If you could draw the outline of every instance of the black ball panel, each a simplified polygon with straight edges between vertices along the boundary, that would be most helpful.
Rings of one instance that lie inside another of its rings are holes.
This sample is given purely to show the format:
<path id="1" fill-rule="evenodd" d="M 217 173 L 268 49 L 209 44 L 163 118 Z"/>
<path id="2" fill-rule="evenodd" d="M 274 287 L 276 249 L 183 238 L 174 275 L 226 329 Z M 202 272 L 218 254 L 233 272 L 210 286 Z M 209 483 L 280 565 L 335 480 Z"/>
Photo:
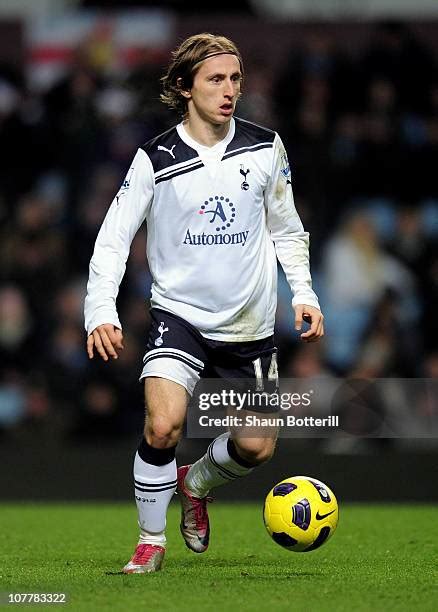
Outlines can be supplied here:
<path id="1" fill-rule="evenodd" d="M 284 533 L 273 533 L 272 536 L 273 540 L 278 544 L 285 548 L 289 548 L 297 544 L 297 540 L 293 538 L 287 534 L 283 532 Z"/>
<path id="2" fill-rule="evenodd" d="M 328 503 L 332 500 L 328 492 L 325 487 L 324 487 L 320 484 L 313 481 L 309 479 L 308 481 L 313 485 L 318 492 L 320 497 L 323 502 Z"/>
<path id="3" fill-rule="evenodd" d="M 311 509 L 309 501 L 305 498 L 299 502 L 292 507 L 292 523 L 298 527 L 305 531 L 309 528 L 311 520 Z"/>
<path id="4" fill-rule="evenodd" d="M 316 549 L 320 547 L 327 539 L 330 533 L 330 527 L 326 526 L 321 528 L 321 530 L 313 544 L 304 550 L 303 552 L 308 552 Z"/>
<path id="5" fill-rule="evenodd" d="M 280 484 L 276 486 L 273 490 L 273 496 L 285 496 L 294 491 L 297 487 L 295 484 L 291 483 L 280 483 Z"/>

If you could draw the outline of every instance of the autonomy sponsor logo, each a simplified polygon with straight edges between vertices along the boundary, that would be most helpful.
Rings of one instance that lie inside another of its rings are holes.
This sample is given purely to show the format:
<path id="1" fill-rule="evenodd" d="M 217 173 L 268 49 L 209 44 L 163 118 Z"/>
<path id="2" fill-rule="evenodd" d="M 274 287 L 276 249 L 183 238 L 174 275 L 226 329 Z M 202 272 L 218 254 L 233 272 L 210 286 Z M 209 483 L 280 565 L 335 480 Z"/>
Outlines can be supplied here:
<path id="1" fill-rule="evenodd" d="M 194 246 L 207 245 L 221 245 L 238 244 L 245 245 L 250 230 L 233 233 L 226 231 L 233 226 L 237 213 L 235 204 L 228 197 L 215 195 L 205 200 L 198 211 L 198 214 L 208 218 L 208 223 L 214 226 L 215 233 L 210 234 L 205 232 L 198 234 L 194 233 L 187 229 L 183 242 L 185 244 Z"/>
<path id="2" fill-rule="evenodd" d="M 205 201 L 198 212 L 201 215 L 211 215 L 209 222 L 211 224 L 215 224 L 216 231 L 223 231 L 230 227 L 234 222 L 236 215 L 236 209 L 234 203 L 230 201 L 230 199 L 223 196 L 214 196 Z M 209 209 L 208 206 L 213 206 L 213 209 Z"/>

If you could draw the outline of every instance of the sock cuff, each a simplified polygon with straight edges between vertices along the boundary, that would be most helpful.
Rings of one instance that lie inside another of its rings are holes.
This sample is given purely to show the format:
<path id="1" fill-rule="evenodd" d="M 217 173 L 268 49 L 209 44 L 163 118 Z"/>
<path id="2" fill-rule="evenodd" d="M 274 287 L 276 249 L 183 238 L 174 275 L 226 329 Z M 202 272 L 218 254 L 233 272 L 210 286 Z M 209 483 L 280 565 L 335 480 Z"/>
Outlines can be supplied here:
<path id="1" fill-rule="evenodd" d="M 142 460 L 146 463 L 153 465 L 160 466 L 165 465 L 173 461 L 175 458 L 176 445 L 172 447 L 164 449 L 159 449 L 155 448 L 148 444 L 144 437 L 143 437 L 139 445 L 138 450 L 138 454 Z"/>

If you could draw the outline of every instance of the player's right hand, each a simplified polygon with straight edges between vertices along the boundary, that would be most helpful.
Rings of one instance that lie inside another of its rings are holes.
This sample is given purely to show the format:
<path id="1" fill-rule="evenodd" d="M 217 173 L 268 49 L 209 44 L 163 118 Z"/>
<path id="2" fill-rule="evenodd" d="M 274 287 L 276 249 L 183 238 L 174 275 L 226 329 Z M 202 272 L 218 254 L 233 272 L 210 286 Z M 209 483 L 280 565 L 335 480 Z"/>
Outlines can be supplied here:
<path id="1" fill-rule="evenodd" d="M 118 352 L 124 349 L 123 342 L 123 335 L 120 329 L 111 324 L 102 324 L 95 329 L 87 338 L 87 352 L 90 359 L 93 359 L 94 355 L 94 347 L 104 361 L 108 361 L 110 357 L 114 359 L 118 359 Z"/>

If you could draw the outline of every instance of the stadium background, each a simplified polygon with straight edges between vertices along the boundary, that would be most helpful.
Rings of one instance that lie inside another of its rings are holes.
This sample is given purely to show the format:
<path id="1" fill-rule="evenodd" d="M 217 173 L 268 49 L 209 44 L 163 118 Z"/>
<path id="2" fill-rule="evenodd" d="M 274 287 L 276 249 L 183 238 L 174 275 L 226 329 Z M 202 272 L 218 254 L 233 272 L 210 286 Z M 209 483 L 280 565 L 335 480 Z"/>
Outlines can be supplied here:
<path id="1" fill-rule="evenodd" d="M 296 205 L 310 234 L 314 282 L 326 316 L 327 336 L 320 345 L 301 345 L 293 335 L 289 290 L 283 278 L 280 282 L 277 333 L 282 377 L 366 379 L 436 379 L 438 374 L 437 330 L 438 272 L 438 187 L 434 165 L 438 150 L 438 16 L 427 1 L 408 8 L 404 2 L 333 3 L 333 12 L 326 14 L 323 2 L 314 3 L 311 15 L 299 1 L 289 17 L 261 10 L 262 2 L 221 3 L 221 13 L 208 14 L 199 2 L 160 2 L 160 8 L 144 9 L 148 2 L 12 2 L 0 1 L 0 134 L 1 140 L 0 225 L 0 496 L 5 499 L 131 499 L 131 460 L 143 423 L 142 391 L 137 381 L 149 321 L 145 301 L 150 280 L 144 257 L 145 228 L 135 238 L 119 299 L 126 349 L 117 364 L 89 363 L 85 352 L 82 308 L 89 260 L 98 228 L 138 145 L 175 123 L 175 118 L 158 101 L 160 76 L 175 42 L 194 32 L 215 31 L 235 39 L 245 58 L 246 79 L 237 115 L 278 130 L 286 144 L 292 168 Z M 260 499 L 275 480 L 293 473 L 309 473 L 329 482 L 341 500 L 438 500 L 438 491 L 429 485 L 437 479 L 437 397 L 425 404 L 401 397 L 400 420 L 408 413 L 416 425 L 411 436 L 387 438 L 355 436 L 281 441 L 275 460 L 244 482 L 217 492 L 222 497 Z M 206 445 L 200 440 L 183 440 L 180 454 L 182 461 L 197 456 Z"/>

